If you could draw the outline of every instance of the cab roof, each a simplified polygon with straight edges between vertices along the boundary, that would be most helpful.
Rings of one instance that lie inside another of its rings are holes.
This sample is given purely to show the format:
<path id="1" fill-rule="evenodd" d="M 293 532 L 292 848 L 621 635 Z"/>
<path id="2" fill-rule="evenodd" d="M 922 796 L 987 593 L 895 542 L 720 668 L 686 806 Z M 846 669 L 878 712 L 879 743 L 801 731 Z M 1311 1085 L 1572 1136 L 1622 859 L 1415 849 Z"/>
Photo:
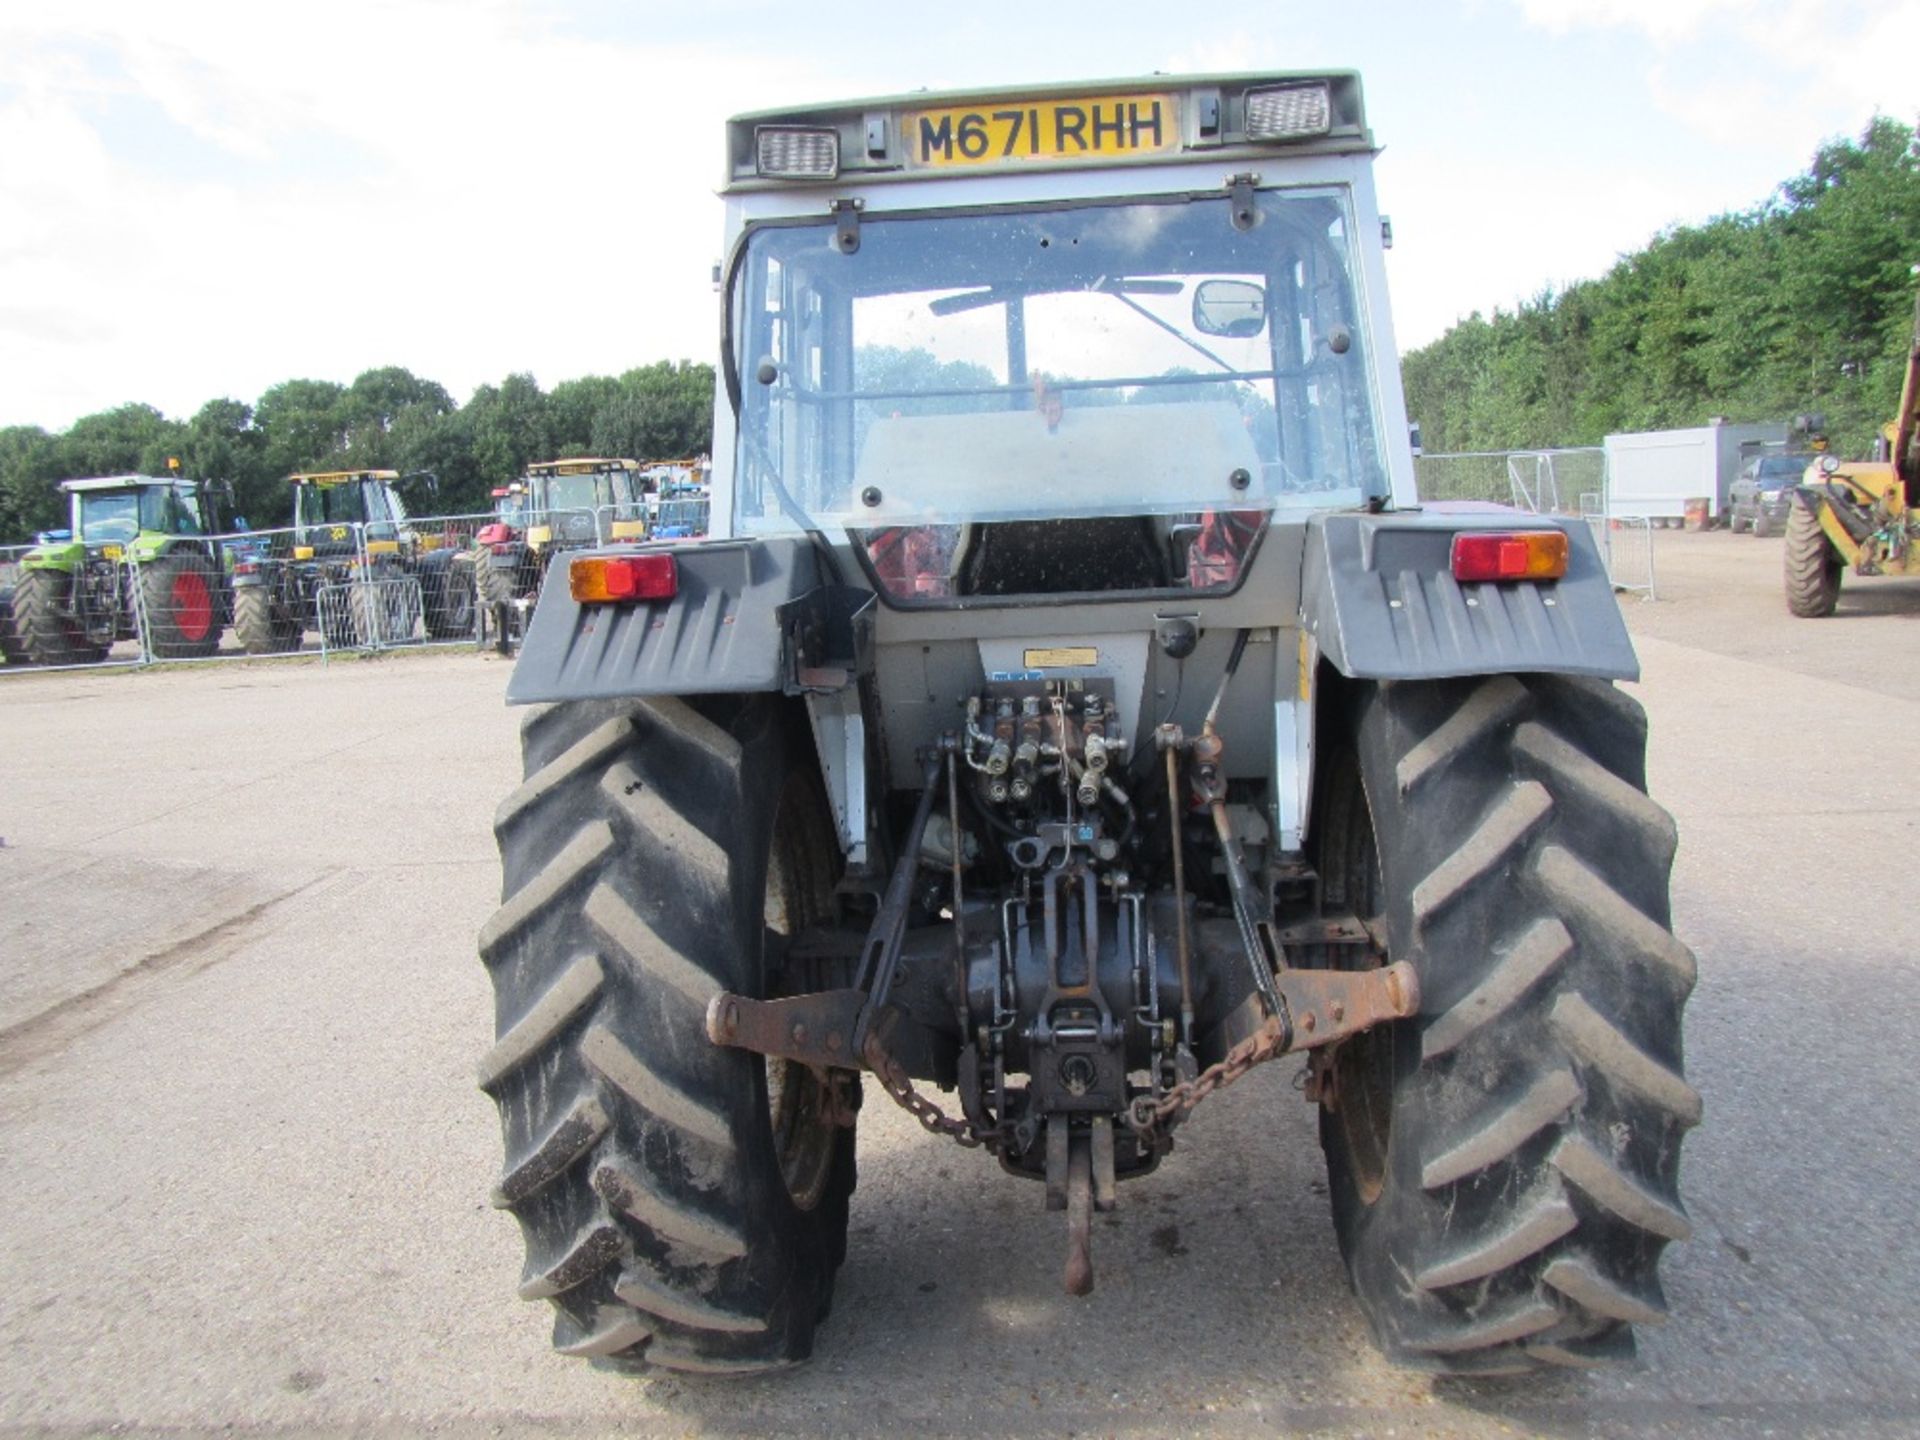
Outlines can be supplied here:
<path id="1" fill-rule="evenodd" d="M 531 463 L 527 467 L 527 475 L 544 476 L 574 473 L 592 473 L 610 470 L 634 471 L 640 468 L 641 462 L 628 458 L 569 457 L 564 459 Z"/>
<path id="2" fill-rule="evenodd" d="M 198 483 L 174 477 L 166 477 L 129 473 L 124 475 L 71 479 L 60 482 L 60 489 L 67 493 L 99 491 L 158 485 L 163 486 L 183 485 L 192 486 Z"/>
<path id="3" fill-rule="evenodd" d="M 349 471 L 301 473 L 289 476 L 290 483 L 325 486 L 338 485 L 363 480 L 386 482 L 390 483 L 398 480 L 399 472 L 392 470 L 353 470 Z"/>
<path id="4" fill-rule="evenodd" d="M 1352 70 L 1246 72 L 1181 76 L 1156 74 L 1137 77 L 936 92 L 927 91 L 744 113 L 728 121 L 728 176 L 723 192 L 876 180 L 964 176 L 1018 170 L 1151 165 L 1214 159 L 1278 159 L 1288 154 L 1373 153 L 1375 146 L 1365 118 L 1360 76 Z M 1007 160 L 991 156 L 960 167 L 931 169 L 913 159 L 914 120 L 971 111 L 986 119 L 1035 106 L 1104 99 L 1136 100 L 1163 96 L 1172 106 L 1172 134 L 1165 149 L 1127 156 L 1089 152 L 1028 155 L 1015 148 Z M 1270 139 L 1248 134 L 1248 99 L 1250 93 L 1325 85 L 1328 99 L 1325 128 L 1317 133 Z M 838 169 L 801 179 L 764 177 L 758 168 L 759 131 L 832 129 L 838 136 Z"/>

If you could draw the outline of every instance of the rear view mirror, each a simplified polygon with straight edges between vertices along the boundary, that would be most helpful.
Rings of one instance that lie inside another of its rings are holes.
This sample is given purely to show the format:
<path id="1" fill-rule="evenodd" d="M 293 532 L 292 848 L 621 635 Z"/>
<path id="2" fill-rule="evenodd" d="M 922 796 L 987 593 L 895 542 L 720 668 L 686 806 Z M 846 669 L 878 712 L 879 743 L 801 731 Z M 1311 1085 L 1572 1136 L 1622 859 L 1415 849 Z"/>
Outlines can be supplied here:
<path id="1" fill-rule="evenodd" d="M 1193 304 L 1193 324 L 1203 334 L 1229 338 L 1249 338 L 1259 335 L 1265 327 L 1265 292 L 1261 286 L 1252 282 L 1236 280 L 1208 280 L 1200 283 L 1195 292 Z"/>

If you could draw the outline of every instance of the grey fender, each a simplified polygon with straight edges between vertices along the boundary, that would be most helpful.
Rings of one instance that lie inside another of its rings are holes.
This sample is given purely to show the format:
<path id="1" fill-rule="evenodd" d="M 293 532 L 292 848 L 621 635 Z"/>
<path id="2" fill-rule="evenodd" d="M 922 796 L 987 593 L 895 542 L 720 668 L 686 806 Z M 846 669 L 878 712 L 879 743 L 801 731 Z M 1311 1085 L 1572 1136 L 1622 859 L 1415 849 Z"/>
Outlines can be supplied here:
<path id="1" fill-rule="evenodd" d="M 1552 672 L 1637 680 L 1639 665 L 1601 556 L 1587 522 L 1487 506 L 1368 514 L 1332 513 L 1310 517 L 1303 572 L 1300 621 L 1325 658 L 1349 679 L 1416 679 L 1514 672 Z M 1451 576 L 1451 545 L 1456 533 L 1558 528 L 1569 537 L 1569 571 L 1562 580 L 1539 583 L 1460 583 Z"/>
<path id="2" fill-rule="evenodd" d="M 805 537 L 776 536 L 752 540 L 725 540 L 570 552 L 554 561 L 559 570 L 543 586 L 506 693 L 510 704 L 659 695 L 834 692 L 848 687 L 872 667 L 872 593 L 832 582 L 822 572 L 819 549 Z M 569 562 L 594 554 L 671 553 L 677 569 L 677 593 L 667 602 L 583 605 L 573 600 L 563 571 Z"/>

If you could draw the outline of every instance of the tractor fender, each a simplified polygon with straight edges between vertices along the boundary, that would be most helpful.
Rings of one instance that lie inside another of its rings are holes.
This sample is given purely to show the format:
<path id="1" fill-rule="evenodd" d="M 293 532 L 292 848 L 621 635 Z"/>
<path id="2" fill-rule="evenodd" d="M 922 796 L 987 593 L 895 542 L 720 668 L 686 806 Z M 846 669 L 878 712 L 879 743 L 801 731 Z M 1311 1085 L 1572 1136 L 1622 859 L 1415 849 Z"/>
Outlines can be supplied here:
<path id="1" fill-rule="evenodd" d="M 663 695 L 829 692 L 844 689 L 871 669 L 873 597 L 869 590 L 832 582 L 822 571 L 819 548 L 805 536 L 772 536 L 763 538 L 569 551 L 554 563 L 562 565 L 597 554 L 622 557 L 670 553 L 677 569 L 676 592 L 669 601 L 581 605 L 558 578 L 543 585 L 506 693 L 509 704 Z"/>
<path id="2" fill-rule="evenodd" d="M 1872 537 L 1875 527 L 1870 514 L 1861 504 L 1860 499 L 1845 486 L 1830 482 L 1800 484 L 1789 491 L 1792 500 L 1808 511 L 1827 528 L 1822 517 L 1830 514 L 1834 523 L 1857 546 L 1863 545 Z"/>
<path id="3" fill-rule="evenodd" d="M 1349 679 L 1423 679 L 1519 672 L 1548 672 L 1631 680 L 1639 677 L 1638 661 L 1591 530 L 1583 520 L 1532 514 L 1497 505 L 1434 506 L 1401 512 L 1317 514 L 1307 519 L 1300 622 L 1327 661 Z M 1556 582 L 1462 583 L 1451 572 L 1452 539 L 1459 533 L 1560 529 L 1569 539 L 1568 573 Z"/>

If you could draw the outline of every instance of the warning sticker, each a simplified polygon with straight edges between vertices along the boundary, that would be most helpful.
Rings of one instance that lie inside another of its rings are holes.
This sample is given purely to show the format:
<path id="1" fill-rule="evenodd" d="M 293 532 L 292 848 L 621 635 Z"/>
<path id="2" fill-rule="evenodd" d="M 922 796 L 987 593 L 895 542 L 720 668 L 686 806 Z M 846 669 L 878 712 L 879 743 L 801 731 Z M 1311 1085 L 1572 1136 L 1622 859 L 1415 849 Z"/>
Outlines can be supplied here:
<path id="1" fill-rule="evenodd" d="M 1089 667 L 1098 664 L 1099 654 L 1097 647 L 1076 647 L 1029 648 L 1024 651 L 1024 665 L 1031 670 L 1039 670 Z"/>

